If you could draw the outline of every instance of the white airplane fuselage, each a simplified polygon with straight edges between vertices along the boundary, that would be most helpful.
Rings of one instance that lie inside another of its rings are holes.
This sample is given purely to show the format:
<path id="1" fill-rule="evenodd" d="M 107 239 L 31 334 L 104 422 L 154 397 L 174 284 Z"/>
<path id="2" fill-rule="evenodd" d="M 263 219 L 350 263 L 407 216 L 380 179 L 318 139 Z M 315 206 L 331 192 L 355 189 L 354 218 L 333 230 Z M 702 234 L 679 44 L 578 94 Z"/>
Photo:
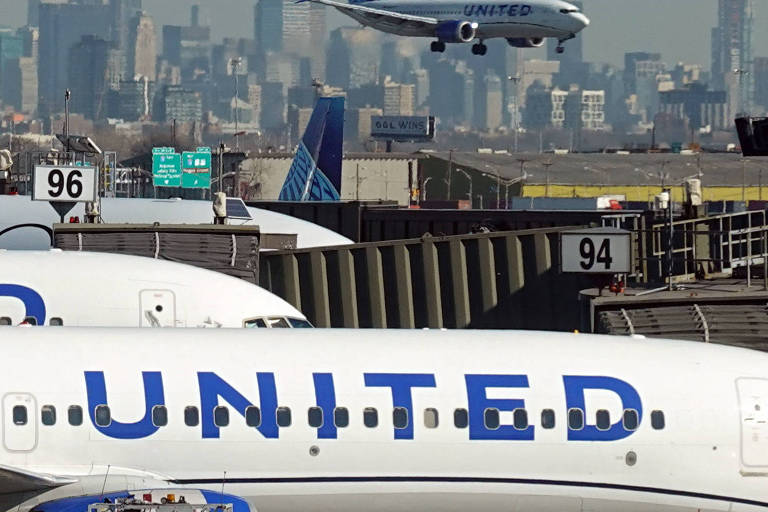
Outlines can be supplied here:
<path id="1" fill-rule="evenodd" d="M 1 332 L 6 366 L 0 375 L 3 398 L 3 442 L 0 465 L 23 471 L 75 478 L 79 481 L 24 501 L 20 510 L 63 496 L 157 486 L 218 490 L 241 496 L 261 512 L 436 510 L 462 511 L 767 510 L 768 502 L 768 355 L 747 350 L 697 343 L 535 332 L 268 330 L 256 337 L 239 330 L 199 331 L 11 328 Z M 55 406 L 56 424 L 41 425 L 42 409 Z M 81 407 L 83 424 L 69 425 L 68 409 Z M 154 425 L 155 406 L 167 412 L 167 424 Z M 24 406 L 26 422 L 15 421 L 14 407 Z"/>

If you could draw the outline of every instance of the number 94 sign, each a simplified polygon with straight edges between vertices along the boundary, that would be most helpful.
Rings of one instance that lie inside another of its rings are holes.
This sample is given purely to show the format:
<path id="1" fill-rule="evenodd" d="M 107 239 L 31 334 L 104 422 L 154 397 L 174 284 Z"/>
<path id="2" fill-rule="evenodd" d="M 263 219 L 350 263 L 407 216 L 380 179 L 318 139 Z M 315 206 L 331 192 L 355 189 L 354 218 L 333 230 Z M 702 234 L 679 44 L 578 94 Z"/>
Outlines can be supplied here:
<path id="1" fill-rule="evenodd" d="M 55 166 L 35 166 L 34 173 L 33 200 L 64 202 L 92 202 L 96 200 L 97 196 L 96 180 L 97 176 L 95 167 Z"/>
<path id="2" fill-rule="evenodd" d="M 597 228 L 577 231 L 565 231 L 560 234 L 561 257 L 561 272 L 578 273 L 596 273 L 615 274 L 631 272 L 631 240 L 629 231 L 612 228 Z"/>

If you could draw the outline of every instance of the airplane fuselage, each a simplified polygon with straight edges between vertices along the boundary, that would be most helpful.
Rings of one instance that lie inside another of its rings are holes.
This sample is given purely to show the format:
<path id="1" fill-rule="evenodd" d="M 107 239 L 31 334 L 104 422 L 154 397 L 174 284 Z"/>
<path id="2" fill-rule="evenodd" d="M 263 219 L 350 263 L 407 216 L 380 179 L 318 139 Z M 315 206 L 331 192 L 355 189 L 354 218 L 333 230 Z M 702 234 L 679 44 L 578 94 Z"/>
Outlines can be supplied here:
<path id="1" fill-rule="evenodd" d="M 531 332 L 335 331 L 245 333 L 225 330 L 215 332 L 51 329 L 32 328 L 2 331 L 5 360 L 15 362 L 0 373 L 0 385 L 4 389 L 2 466 L 61 476 L 91 475 L 95 489 L 123 490 L 132 484 L 142 489 L 150 479 L 171 486 L 220 490 L 245 498 L 261 512 L 297 510 L 403 510 L 738 510 L 768 510 L 768 379 L 768 355 L 740 349 L 690 343 Z M 23 508 L 73 491 L 69 485 L 25 503 Z M 24 421 L 17 421 L 16 407 L 24 407 Z M 81 481 L 78 493 L 89 492 Z"/>

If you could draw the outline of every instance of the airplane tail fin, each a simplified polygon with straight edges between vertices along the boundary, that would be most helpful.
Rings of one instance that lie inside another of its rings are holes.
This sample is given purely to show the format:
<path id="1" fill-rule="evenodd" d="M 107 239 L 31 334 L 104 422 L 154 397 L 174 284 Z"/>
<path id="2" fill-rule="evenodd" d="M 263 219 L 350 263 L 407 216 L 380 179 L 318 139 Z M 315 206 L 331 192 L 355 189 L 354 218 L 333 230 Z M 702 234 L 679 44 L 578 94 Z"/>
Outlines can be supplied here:
<path id="1" fill-rule="evenodd" d="M 344 109 L 344 98 L 340 97 L 318 99 L 279 196 L 279 200 L 294 201 L 336 201 L 340 200 Z"/>

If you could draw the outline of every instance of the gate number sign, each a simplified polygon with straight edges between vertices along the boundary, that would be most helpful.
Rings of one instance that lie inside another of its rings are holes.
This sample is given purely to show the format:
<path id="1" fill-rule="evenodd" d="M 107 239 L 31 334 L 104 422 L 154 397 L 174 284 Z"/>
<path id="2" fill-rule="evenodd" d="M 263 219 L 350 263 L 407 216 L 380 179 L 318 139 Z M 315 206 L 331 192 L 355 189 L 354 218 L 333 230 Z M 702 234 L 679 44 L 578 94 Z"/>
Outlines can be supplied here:
<path id="1" fill-rule="evenodd" d="M 604 273 L 608 274 L 631 273 L 630 232 L 613 228 L 596 228 L 588 230 L 562 232 L 560 238 L 561 244 L 561 272 L 578 273 Z"/>
<path id="2" fill-rule="evenodd" d="M 33 200 L 44 201 L 71 202 L 93 202 L 97 199 L 96 178 L 96 170 L 92 167 L 60 166 L 35 166 L 34 174 Z"/>

